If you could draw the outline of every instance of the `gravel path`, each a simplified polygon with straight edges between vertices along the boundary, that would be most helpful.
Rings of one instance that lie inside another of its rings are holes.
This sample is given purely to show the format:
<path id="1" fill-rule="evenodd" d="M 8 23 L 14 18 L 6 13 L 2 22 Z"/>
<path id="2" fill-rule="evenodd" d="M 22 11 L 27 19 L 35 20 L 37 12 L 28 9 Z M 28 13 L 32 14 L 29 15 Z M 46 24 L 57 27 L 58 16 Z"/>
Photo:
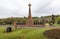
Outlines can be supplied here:
<path id="1" fill-rule="evenodd" d="M 19 26 L 16 28 L 49 28 L 60 29 L 60 26 L 52 26 L 40 27 L 19 27 Z M 9 27 L 13 27 L 14 29 L 14 26 L 10 25 L 0 25 L 1 28 L 5 27 L 3 28 Z"/>

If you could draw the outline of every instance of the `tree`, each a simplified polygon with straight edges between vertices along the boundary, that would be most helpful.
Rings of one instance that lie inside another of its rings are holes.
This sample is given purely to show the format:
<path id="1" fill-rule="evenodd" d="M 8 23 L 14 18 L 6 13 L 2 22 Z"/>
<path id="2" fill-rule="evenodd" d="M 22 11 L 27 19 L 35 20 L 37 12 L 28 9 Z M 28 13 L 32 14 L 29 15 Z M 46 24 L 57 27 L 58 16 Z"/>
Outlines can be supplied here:
<path id="1" fill-rule="evenodd" d="M 55 21 L 55 17 L 56 16 L 52 15 L 52 22 L 54 25 Z"/>
<path id="2" fill-rule="evenodd" d="M 60 24 L 60 17 L 57 17 L 56 20 L 57 23 Z"/>

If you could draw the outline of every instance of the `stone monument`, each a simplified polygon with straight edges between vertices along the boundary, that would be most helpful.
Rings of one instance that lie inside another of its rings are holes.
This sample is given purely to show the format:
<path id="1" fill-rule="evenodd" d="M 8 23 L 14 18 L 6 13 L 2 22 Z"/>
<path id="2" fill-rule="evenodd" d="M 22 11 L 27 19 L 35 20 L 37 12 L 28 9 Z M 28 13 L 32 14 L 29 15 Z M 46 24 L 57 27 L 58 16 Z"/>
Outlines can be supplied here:
<path id="1" fill-rule="evenodd" d="M 28 7 L 29 5 L 29 10 L 28 14 L 29 12 L 28 17 L 26 22 L 26 26 L 29 27 L 33 27 L 34 24 L 33 23 L 31 12 L 31 4 L 29 2 Z"/>

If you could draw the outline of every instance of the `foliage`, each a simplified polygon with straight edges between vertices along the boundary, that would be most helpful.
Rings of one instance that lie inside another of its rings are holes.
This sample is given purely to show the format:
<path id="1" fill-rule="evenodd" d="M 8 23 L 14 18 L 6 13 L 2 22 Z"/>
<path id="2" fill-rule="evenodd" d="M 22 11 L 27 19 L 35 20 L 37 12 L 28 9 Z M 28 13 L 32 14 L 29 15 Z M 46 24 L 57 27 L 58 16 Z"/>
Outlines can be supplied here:
<path id="1" fill-rule="evenodd" d="M 54 25 L 55 21 L 55 16 L 53 14 L 52 16 L 51 20 L 52 18 L 52 22 Z"/>
<path id="2" fill-rule="evenodd" d="M 14 21 L 19 22 L 26 22 L 26 18 L 7 18 L 5 19 L 0 19 L 0 24 L 6 24 L 4 25 L 9 24 L 11 24 L 9 25 L 13 24 Z"/>
<path id="3" fill-rule="evenodd" d="M 60 23 L 60 18 L 59 16 L 56 20 L 59 25 Z"/>
<path id="4" fill-rule="evenodd" d="M 5 25 L 9 24 L 9 25 L 13 24 L 14 20 L 15 21 L 19 23 L 20 22 L 21 24 L 21 22 L 25 23 L 27 19 L 26 17 L 22 18 L 16 17 L 11 17 L 13 18 L 8 18 L 0 19 L 0 25 Z M 33 22 L 38 22 L 42 21 L 43 17 L 44 18 L 44 22 L 47 23 L 51 22 L 49 21 L 51 20 L 45 18 L 48 18 L 52 19 L 53 23 L 55 23 L 55 21 L 58 23 L 60 23 L 60 17 L 59 19 L 60 16 L 57 16 L 53 15 L 51 16 L 42 16 L 41 18 L 39 17 L 31 17 L 33 18 Z M 51 18 L 51 17 L 52 17 L 53 18 Z M 57 20 L 55 20 L 55 19 L 56 19 Z"/>

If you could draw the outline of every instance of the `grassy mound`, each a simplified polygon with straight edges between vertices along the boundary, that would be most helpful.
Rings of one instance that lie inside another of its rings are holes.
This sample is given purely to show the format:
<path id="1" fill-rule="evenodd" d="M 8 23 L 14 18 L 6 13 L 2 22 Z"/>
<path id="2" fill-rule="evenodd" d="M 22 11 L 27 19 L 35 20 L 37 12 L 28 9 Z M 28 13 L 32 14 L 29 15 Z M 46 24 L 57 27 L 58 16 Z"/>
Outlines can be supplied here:
<path id="1" fill-rule="evenodd" d="M 0 28 L 0 39 L 47 39 L 43 34 L 44 31 L 49 30 L 49 28 L 22 28 L 15 30 L 12 31 L 14 32 L 7 33 L 3 32 L 5 31 L 5 28 Z"/>
<path id="2" fill-rule="evenodd" d="M 51 29 L 53 30 L 48 30 L 44 32 L 44 35 L 49 39 L 60 39 L 60 29 Z"/>

